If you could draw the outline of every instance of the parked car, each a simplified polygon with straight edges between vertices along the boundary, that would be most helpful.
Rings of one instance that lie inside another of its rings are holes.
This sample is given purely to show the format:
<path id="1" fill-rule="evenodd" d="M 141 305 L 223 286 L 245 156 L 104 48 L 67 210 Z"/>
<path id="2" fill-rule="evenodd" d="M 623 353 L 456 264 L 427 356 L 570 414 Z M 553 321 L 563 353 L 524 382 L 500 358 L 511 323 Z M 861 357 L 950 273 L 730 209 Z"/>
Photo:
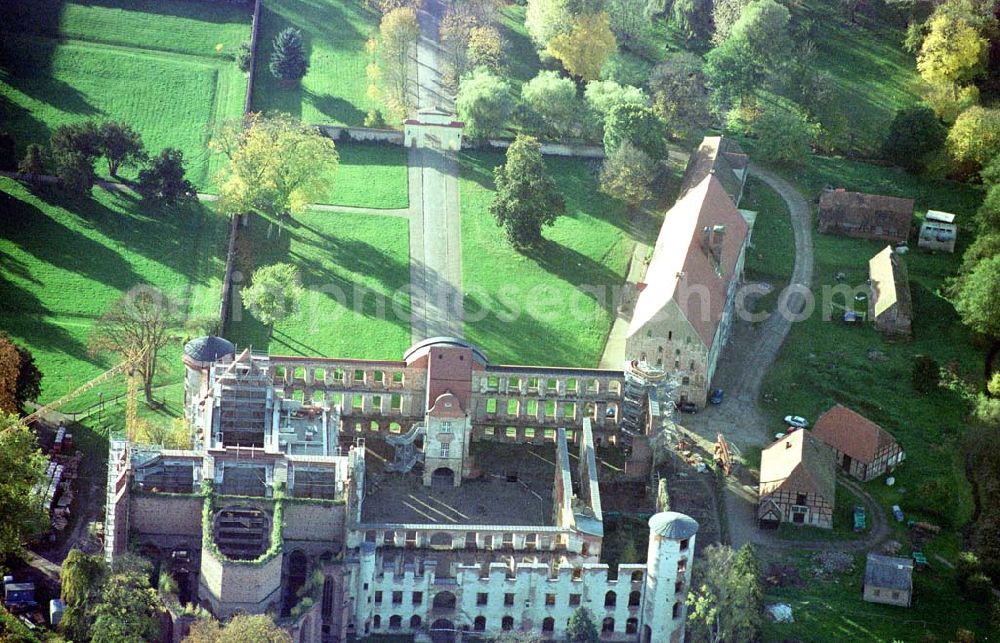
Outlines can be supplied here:
<path id="1" fill-rule="evenodd" d="M 675 403 L 675 408 L 683 413 L 698 413 L 698 407 L 695 403 L 688 401 L 681 401 Z"/>
<path id="2" fill-rule="evenodd" d="M 807 420 L 800 416 L 796 416 L 790 415 L 784 417 L 784 421 L 786 425 L 797 428 L 807 428 L 809 424 Z"/>
<path id="3" fill-rule="evenodd" d="M 711 404 L 717 405 L 722 403 L 723 399 L 723 390 L 719 388 L 712 390 L 710 394 L 709 400 Z"/>
<path id="4" fill-rule="evenodd" d="M 904 513 L 899 505 L 892 505 L 892 512 L 897 522 L 902 522 L 904 519 Z"/>
<path id="5" fill-rule="evenodd" d="M 866 527 L 866 516 L 864 507 L 861 505 L 855 505 L 853 514 L 854 526 L 854 532 L 864 531 Z"/>

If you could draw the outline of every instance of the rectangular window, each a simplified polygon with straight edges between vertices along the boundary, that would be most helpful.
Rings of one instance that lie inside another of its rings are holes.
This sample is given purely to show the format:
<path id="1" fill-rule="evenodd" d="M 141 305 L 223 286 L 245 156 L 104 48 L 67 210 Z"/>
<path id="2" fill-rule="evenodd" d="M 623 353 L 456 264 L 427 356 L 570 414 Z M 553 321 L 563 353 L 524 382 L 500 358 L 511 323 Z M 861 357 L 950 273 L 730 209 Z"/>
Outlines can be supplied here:
<path id="1" fill-rule="evenodd" d="M 597 379 L 588 379 L 586 383 L 586 389 L 587 393 L 593 394 L 599 392 L 599 384 Z"/>
<path id="2" fill-rule="evenodd" d="M 554 441 L 556 438 L 556 429 L 544 429 L 544 439 L 547 440 Z"/>
<path id="3" fill-rule="evenodd" d="M 796 504 L 802 506 L 806 506 L 808 501 L 807 498 L 807 494 L 801 493 L 797 494 Z"/>
<path id="4" fill-rule="evenodd" d="M 539 387 L 539 380 L 536 376 L 528 379 L 528 387 L 529 391 L 537 392 Z"/>
<path id="5" fill-rule="evenodd" d="M 495 414 L 497 406 L 497 400 L 494 398 L 488 398 L 486 402 L 486 412 L 489 414 Z"/>
<path id="6" fill-rule="evenodd" d="M 569 378 L 566 382 L 566 392 L 576 393 L 578 389 L 578 381 L 574 378 Z"/>
<path id="7" fill-rule="evenodd" d="M 580 605 L 581 601 L 581 594 L 569 594 L 569 606 L 574 607 Z"/>
<path id="8" fill-rule="evenodd" d="M 499 381 L 497 376 L 488 376 L 487 381 L 487 390 L 497 390 Z"/>
<path id="9" fill-rule="evenodd" d="M 440 457 L 442 458 L 446 458 L 450 457 L 449 454 L 449 447 L 447 446 L 442 446 L 440 449 Z"/>
<path id="10" fill-rule="evenodd" d="M 556 594 L 549 593 L 545 595 L 545 606 L 554 606 L 556 603 Z"/>
<path id="11" fill-rule="evenodd" d="M 507 415 L 512 416 L 517 416 L 519 413 L 519 406 L 518 401 L 514 399 L 510 399 L 507 403 Z"/>
<path id="12" fill-rule="evenodd" d="M 404 376 L 402 371 L 397 371 L 392 374 L 393 383 L 398 384 L 402 384 Z"/>
<path id="13" fill-rule="evenodd" d="M 526 427 L 524 430 L 524 437 L 527 439 L 534 439 L 535 435 L 535 429 L 531 427 Z"/>
<path id="14" fill-rule="evenodd" d="M 392 604 L 397 605 L 401 604 L 403 599 L 403 591 L 392 591 Z"/>
<path id="15" fill-rule="evenodd" d="M 356 369 L 354 372 L 354 382 L 365 382 L 365 375 L 364 370 L 360 369 Z"/>
<path id="16" fill-rule="evenodd" d="M 392 394 L 390 397 L 390 407 L 392 411 L 397 412 L 401 411 L 401 394 Z"/>
<path id="17" fill-rule="evenodd" d="M 440 426 L 440 433 L 452 434 L 452 422 L 442 422 Z"/>
<path id="18" fill-rule="evenodd" d="M 374 373 L 374 383 L 385 384 L 385 371 L 375 370 Z"/>
<path id="19" fill-rule="evenodd" d="M 558 389 L 558 380 L 553 378 L 549 378 L 546 384 L 547 391 L 552 392 L 556 392 Z"/>
<path id="20" fill-rule="evenodd" d="M 553 400 L 547 400 L 545 403 L 545 416 L 548 418 L 554 418 L 556 414 L 556 402 Z"/>
<path id="21" fill-rule="evenodd" d="M 516 439 L 517 435 L 517 431 L 516 427 L 506 427 L 505 434 L 507 438 Z"/>
<path id="22" fill-rule="evenodd" d="M 382 603 L 382 598 L 383 596 L 382 591 L 376 591 L 374 595 L 374 601 L 377 605 Z"/>
<path id="23" fill-rule="evenodd" d="M 520 389 L 521 381 L 520 383 L 520 378 L 516 377 L 509 377 L 507 385 L 509 389 Z"/>
<path id="24" fill-rule="evenodd" d="M 378 395 L 372 395 L 372 409 L 374 412 L 381 413 L 382 411 L 382 396 Z"/>
<path id="25" fill-rule="evenodd" d="M 477 598 L 476 602 L 477 606 L 483 606 L 487 605 L 488 601 L 488 593 L 482 592 L 477 593 Z"/>
<path id="26" fill-rule="evenodd" d="M 486 426 L 484 429 L 484 434 L 487 436 L 494 436 L 495 432 L 495 428 L 492 426 Z"/>
<path id="27" fill-rule="evenodd" d="M 412 605 L 422 605 L 422 592 L 416 591 L 412 593 Z"/>
<path id="28" fill-rule="evenodd" d="M 515 594 L 511 593 L 504 593 L 504 606 L 513 606 L 514 602 Z"/>
<path id="29" fill-rule="evenodd" d="M 360 394 L 356 394 L 352 396 L 352 409 L 359 410 L 363 408 L 363 396 Z"/>
<path id="30" fill-rule="evenodd" d="M 526 403 L 526 414 L 532 417 L 537 417 L 538 409 L 538 401 L 534 399 L 529 399 Z"/>

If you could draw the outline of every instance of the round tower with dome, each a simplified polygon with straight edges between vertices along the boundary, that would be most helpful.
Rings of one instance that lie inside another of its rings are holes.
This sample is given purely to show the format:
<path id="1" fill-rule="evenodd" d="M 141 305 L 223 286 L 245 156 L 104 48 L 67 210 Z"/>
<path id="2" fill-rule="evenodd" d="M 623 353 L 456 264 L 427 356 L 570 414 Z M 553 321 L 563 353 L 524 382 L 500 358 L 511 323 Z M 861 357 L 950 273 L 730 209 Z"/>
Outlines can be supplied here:
<path id="1" fill-rule="evenodd" d="M 224 338 L 213 336 L 203 336 L 191 340 L 184 346 L 182 359 L 185 369 L 184 392 L 184 407 L 189 410 L 189 421 L 191 402 L 200 398 L 203 392 L 203 388 L 208 386 L 208 376 L 213 363 L 222 357 L 235 355 L 235 345 Z"/>
<path id="2" fill-rule="evenodd" d="M 647 562 L 646 588 L 643 597 L 641 643 L 664 642 L 679 643 L 684 640 L 686 616 L 686 598 L 690 585 L 696 533 L 700 526 L 693 518 L 677 512 L 668 511 L 655 514 L 649 520 L 650 535 Z"/>

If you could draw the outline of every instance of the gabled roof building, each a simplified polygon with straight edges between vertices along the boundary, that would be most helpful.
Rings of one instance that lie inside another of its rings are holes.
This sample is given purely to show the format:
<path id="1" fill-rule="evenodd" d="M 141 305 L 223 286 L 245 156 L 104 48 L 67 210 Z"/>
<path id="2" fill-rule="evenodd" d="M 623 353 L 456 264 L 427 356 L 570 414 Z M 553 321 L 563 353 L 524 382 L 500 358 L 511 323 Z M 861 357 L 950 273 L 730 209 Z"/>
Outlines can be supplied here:
<path id="1" fill-rule="evenodd" d="M 762 451 L 761 460 L 757 517 L 759 526 L 763 528 L 773 528 L 782 522 L 826 528 L 832 528 L 836 480 L 835 466 L 832 453 L 828 447 L 816 439 L 808 430 L 796 430 L 777 441 Z"/>
<path id="2" fill-rule="evenodd" d="M 883 250 L 869 260 L 869 280 L 872 294 L 869 298 L 869 316 L 878 330 L 886 334 L 907 337 L 912 334 L 912 303 L 906 266 L 901 256 L 894 252 L 891 246 L 887 246 Z"/>
<path id="3" fill-rule="evenodd" d="M 872 480 L 886 472 L 888 468 L 895 466 L 905 458 L 905 453 L 890 433 L 877 424 L 850 409 L 838 404 L 819 417 L 812 430 L 812 435 L 833 449 L 837 463 L 845 472 L 862 481 Z"/>

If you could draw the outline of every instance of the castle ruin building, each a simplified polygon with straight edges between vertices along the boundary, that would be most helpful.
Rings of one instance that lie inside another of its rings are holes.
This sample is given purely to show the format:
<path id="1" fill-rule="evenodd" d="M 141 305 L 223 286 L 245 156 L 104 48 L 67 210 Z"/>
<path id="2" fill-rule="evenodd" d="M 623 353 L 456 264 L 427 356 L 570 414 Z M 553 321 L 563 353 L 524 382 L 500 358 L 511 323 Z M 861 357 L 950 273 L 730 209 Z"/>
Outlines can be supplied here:
<path id="1" fill-rule="evenodd" d="M 652 516 L 646 562 L 610 567 L 600 562 L 604 528 L 595 449 L 600 445 L 625 445 L 648 436 L 657 405 L 643 389 L 641 371 L 493 365 L 477 347 L 455 338 L 433 338 L 414 345 L 398 362 L 267 355 L 237 349 L 224 339 L 206 336 L 185 346 L 185 413 L 192 432 L 192 449 L 170 450 L 112 440 L 107 484 L 106 557 L 111 560 L 135 549 L 161 562 L 178 578 L 180 600 L 202 604 L 220 619 L 239 613 L 270 613 L 300 641 L 341 641 L 368 634 L 410 634 L 444 640 L 522 631 L 561 638 L 571 614 L 579 607 L 591 609 L 606 641 L 682 641 L 697 522 L 681 514 L 665 512 Z"/>

